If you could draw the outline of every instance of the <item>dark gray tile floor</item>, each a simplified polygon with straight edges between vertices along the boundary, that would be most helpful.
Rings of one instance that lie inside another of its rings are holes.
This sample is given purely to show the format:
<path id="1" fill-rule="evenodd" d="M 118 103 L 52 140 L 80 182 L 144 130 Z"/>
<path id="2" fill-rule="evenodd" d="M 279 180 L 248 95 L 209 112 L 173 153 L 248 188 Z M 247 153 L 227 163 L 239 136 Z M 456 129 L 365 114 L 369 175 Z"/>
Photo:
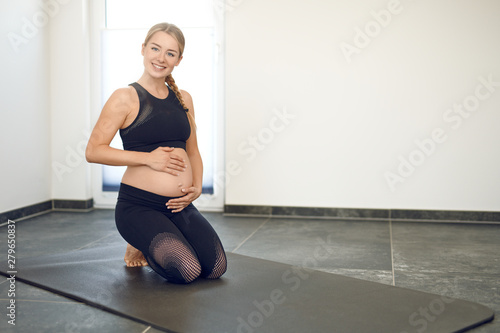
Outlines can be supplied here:
<path id="1" fill-rule="evenodd" d="M 477 302 L 493 308 L 498 318 L 500 314 L 499 280 L 500 274 L 500 225 L 422 223 L 325 220 L 245 217 L 224 216 L 219 213 L 204 213 L 217 231 L 227 251 L 382 283 L 404 287 Z M 4 309 L 0 319 L 0 332 L 55 332 L 82 333 L 86 332 L 155 333 L 160 332 L 143 324 L 126 319 L 19 282 L 16 283 L 16 295 L 17 313 L 15 327 L 7 323 L 6 309 L 9 299 L 7 295 L 9 286 L 3 277 L 0 281 L 0 308 Z M 95 210 L 88 213 L 55 212 L 16 222 L 16 254 L 18 270 L 22 269 L 23 258 L 52 254 L 112 244 L 125 244 L 115 229 L 113 210 Z M 500 332 L 500 318 L 490 323 L 470 331 L 480 333 Z M 0 253 L 7 254 L 7 229 L 4 225 L 0 230 Z"/>

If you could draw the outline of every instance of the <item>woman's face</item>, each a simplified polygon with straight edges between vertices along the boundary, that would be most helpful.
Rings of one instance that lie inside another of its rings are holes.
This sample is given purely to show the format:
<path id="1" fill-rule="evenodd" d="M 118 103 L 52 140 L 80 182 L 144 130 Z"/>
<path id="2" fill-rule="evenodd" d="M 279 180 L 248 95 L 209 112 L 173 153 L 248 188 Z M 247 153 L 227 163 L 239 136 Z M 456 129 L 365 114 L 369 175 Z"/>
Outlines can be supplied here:
<path id="1" fill-rule="evenodd" d="M 180 53 L 178 44 L 174 37 L 164 32 L 155 32 L 146 45 L 144 43 L 141 52 L 144 57 L 144 63 L 145 69 L 153 78 L 164 78 L 172 73 L 173 69 L 178 65 L 182 59 Z"/>

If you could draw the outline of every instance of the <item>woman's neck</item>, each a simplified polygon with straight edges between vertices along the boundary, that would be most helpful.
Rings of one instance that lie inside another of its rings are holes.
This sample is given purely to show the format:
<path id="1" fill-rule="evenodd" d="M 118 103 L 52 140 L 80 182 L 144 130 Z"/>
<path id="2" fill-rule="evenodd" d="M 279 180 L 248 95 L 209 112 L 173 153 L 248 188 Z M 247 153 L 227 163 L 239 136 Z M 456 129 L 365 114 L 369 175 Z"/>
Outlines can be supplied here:
<path id="1" fill-rule="evenodd" d="M 145 74 L 144 73 L 138 81 L 137 79 L 137 82 L 148 90 L 154 92 L 161 93 L 165 92 L 166 88 L 166 85 L 165 78 L 161 78 L 157 79 Z"/>

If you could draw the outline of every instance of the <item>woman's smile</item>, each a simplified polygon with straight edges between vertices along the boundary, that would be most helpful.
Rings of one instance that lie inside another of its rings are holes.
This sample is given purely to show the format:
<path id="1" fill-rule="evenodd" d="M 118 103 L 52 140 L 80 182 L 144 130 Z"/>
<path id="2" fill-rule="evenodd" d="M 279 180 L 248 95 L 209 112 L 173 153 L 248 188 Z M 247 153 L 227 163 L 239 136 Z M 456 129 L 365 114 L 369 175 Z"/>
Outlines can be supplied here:
<path id="1" fill-rule="evenodd" d="M 159 70 L 163 70 L 167 68 L 165 66 L 161 66 L 154 63 L 152 63 L 153 67 Z"/>

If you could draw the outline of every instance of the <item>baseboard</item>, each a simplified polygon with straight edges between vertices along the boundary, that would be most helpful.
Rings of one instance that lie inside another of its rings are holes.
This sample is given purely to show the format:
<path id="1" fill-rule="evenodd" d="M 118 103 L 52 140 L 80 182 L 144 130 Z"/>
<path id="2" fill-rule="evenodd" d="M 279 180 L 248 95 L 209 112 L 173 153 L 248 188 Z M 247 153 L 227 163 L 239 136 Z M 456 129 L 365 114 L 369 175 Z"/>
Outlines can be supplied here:
<path id="1" fill-rule="evenodd" d="M 223 213 L 226 215 L 241 216 L 259 216 L 297 218 L 360 220 L 368 220 L 383 221 L 387 220 L 396 221 L 446 222 L 487 223 L 500 223 L 500 212 L 472 211 L 449 211 L 427 210 L 380 209 L 329 208 L 288 207 L 279 206 L 225 205 Z M 94 205 L 93 199 L 85 200 L 64 200 L 54 199 L 2 213 L 0 213 L 0 224 L 12 220 L 18 220 L 53 211 L 89 211 L 93 209 Z"/>
<path id="2" fill-rule="evenodd" d="M 431 221 L 454 222 L 467 222 L 474 223 L 472 222 L 485 223 L 500 223 L 500 212 L 482 211 L 449 211 L 427 210 L 401 210 L 391 210 L 391 220 L 396 221 Z"/>
<path id="3" fill-rule="evenodd" d="M 92 209 L 94 205 L 93 200 L 94 199 L 84 200 L 62 200 L 54 199 L 53 202 L 53 209 L 56 210 L 88 210 Z"/>
<path id="4" fill-rule="evenodd" d="M 5 212 L 0 214 L 0 223 L 4 223 L 10 220 L 17 220 L 26 218 L 32 216 L 51 211 L 53 205 L 52 200 L 48 200 L 40 203 L 20 208 Z"/>
<path id="5" fill-rule="evenodd" d="M 387 220 L 398 221 L 445 222 L 453 222 L 457 223 L 461 222 L 472 223 L 500 223 L 500 212 L 462 211 L 415 210 L 393 209 L 365 209 L 343 208 L 323 208 L 260 206 L 234 205 L 225 205 L 223 213 L 226 215 L 241 216 L 259 216 L 297 218 L 330 219 L 345 219 L 385 221 Z"/>
<path id="6" fill-rule="evenodd" d="M 85 200 L 61 200 L 53 199 L 24 207 L 1 213 L 0 214 L 0 224 L 8 221 L 9 220 L 16 220 L 16 221 L 28 218 L 34 216 L 46 213 L 53 211 L 88 211 L 93 209 L 93 199 Z"/>

